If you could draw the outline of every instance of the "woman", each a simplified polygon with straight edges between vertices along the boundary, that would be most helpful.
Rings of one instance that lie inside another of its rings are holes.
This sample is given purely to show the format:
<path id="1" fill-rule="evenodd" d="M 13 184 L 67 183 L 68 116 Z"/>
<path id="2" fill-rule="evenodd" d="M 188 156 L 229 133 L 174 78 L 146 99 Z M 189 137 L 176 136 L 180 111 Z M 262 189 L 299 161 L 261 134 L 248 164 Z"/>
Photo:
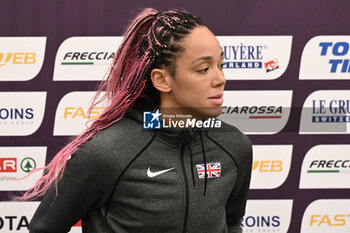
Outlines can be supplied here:
<path id="1" fill-rule="evenodd" d="M 23 197 L 27 199 L 45 195 L 30 224 L 30 232 L 67 232 L 81 218 L 83 232 L 93 233 L 118 232 L 128 233 L 151 232 L 191 232 L 195 233 L 208 232 L 241 232 L 240 220 L 244 215 L 251 170 L 251 145 L 249 139 L 235 128 L 222 122 L 221 129 L 183 129 L 165 128 L 157 130 L 143 129 L 143 112 L 156 109 L 164 116 L 177 114 L 189 116 L 190 120 L 199 120 L 219 116 L 221 109 L 225 79 L 222 71 L 223 55 L 221 48 L 215 37 L 199 18 L 183 11 L 172 11 L 158 12 L 152 9 L 145 9 L 136 17 L 127 30 L 123 41 L 114 60 L 107 79 L 100 87 L 98 93 L 106 91 L 105 98 L 111 103 L 102 116 L 93 123 L 91 127 L 64 148 L 47 167 L 48 173 Z M 177 118 L 170 117 L 174 122 Z"/>

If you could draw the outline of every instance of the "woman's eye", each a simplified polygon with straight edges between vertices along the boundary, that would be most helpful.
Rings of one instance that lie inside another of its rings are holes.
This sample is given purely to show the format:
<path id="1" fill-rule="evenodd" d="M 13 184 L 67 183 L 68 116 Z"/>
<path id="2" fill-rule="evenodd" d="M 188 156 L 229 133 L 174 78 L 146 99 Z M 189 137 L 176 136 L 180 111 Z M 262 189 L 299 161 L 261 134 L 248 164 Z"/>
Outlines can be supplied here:
<path id="1" fill-rule="evenodd" d="M 198 71 L 198 72 L 202 73 L 206 73 L 209 69 L 209 67 L 207 67 L 205 68 Z"/>

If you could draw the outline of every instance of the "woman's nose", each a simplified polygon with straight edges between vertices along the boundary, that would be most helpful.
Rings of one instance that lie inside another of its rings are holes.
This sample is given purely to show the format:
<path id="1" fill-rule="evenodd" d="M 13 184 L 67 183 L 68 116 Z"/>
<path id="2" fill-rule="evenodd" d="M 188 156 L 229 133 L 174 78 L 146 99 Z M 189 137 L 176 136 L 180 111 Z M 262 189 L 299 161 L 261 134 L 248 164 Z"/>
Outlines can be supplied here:
<path id="1" fill-rule="evenodd" d="M 219 69 L 218 67 L 214 80 L 213 81 L 213 85 L 216 86 L 220 86 L 225 85 L 226 81 L 226 79 L 222 70 L 223 69 Z"/>

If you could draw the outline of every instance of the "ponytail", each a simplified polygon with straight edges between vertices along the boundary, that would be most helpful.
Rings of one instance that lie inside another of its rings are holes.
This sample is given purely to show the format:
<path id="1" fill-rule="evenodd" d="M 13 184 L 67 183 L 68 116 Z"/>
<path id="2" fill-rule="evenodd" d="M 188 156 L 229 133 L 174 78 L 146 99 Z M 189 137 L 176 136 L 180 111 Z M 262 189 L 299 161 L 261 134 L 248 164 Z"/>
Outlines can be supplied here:
<path id="1" fill-rule="evenodd" d="M 147 8 L 140 13 L 131 23 L 126 31 L 122 42 L 110 67 L 106 80 L 101 83 L 93 100 L 93 104 L 90 109 L 103 101 L 107 100 L 109 104 L 101 116 L 92 123 L 90 127 L 59 151 L 50 163 L 46 167 L 32 170 L 30 174 L 39 170 L 45 169 L 44 175 L 37 181 L 35 185 L 23 194 L 23 196 L 15 198 L 15 200 L 28 200 L 37 198 L 43 196 L 53 184 L 56 186 L 56 196 L 57 194 L 57 184 L 64 172 L 68 158 L 76 152 L 79 147 L 106 128 L 122 119 L 128 107 L 143 108 L 146 102 L 149 106 L 156 107 L 159 103 L 159 93 L 153 86 L 149 77 L 152 69 L 158 67 L 164 66 L 168 68 L 172 75 L 175 71 L 174 66 L 176 57 L 182 49 L 180 43 L 182 39 L 192 31 L 194 27 L 204 25 L 200 18 L 183 11 L 175 11 L 159 12 L 153 9 Z M 98 97 L 104 91 L 103 95 L 99 100 Z"/>

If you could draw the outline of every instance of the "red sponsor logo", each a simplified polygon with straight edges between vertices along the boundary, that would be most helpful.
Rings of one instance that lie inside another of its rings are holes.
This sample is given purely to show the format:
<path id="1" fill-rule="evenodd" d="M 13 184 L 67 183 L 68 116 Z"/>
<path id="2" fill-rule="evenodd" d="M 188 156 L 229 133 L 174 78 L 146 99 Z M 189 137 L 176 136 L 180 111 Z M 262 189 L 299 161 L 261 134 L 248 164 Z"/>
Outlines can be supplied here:
<path id="1" fill-rule="evenodd" d="M 81 224 L 81 220 L 80 220 L 73 226 L 76 227 L 81 227 L 82 225 Z"/>
<path id="2" fill-rule="evenodd" d="M 15 158 L 0 158 L 0 172 L 17 172 L 17 159 Z"/>
<path id="3" fill-rule="evenodd" d="M 266 71 L 267 72 L 269 72 L 279 68 L 279 65 L 277 57 L 276 59 L 272 60 L 268 62 L 264 63 Z"/>

